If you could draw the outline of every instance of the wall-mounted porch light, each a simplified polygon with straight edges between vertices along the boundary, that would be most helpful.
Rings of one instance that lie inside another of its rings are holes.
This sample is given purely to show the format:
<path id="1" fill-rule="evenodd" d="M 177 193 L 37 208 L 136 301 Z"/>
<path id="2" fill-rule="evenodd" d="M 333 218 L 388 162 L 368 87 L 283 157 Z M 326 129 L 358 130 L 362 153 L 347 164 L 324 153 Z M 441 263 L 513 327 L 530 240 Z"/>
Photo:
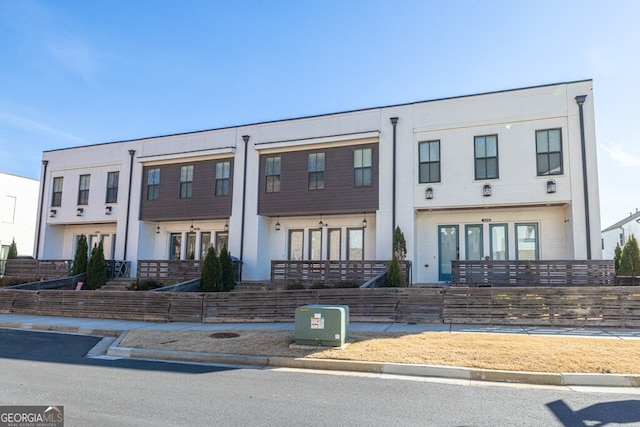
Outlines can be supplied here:
<path id="1" fill-rule="evenodd" d="M 366 216 L 366 212 L 363 212 L 363 216 L 362 225 L 363 228 L 367 228 L 368 223 L 367 222 Z"/>
<path id="2" fill-rule="evenodd" d="M 281 229 L 281 225 L 279 221 L 279 216 L 275 225 L 275 230 L 278 231 Z"/>
<path id="3" fill-rule="evenodd" d="M 156 234 L 160 234 L 160 230 L 161 230 L 158 222 L 156 229 Z"/>
<path id="4" fill-rule="evenodd" d="M 51 217 L 55 217 L 57 213 L 57 210 L 55 209 L 50 209 L 50 213 L 49 216 Z"/>
<path id="5" fill-rule="evenodd" d="M 224 231 L 227 232 L 229 231 L 229 227 L 228 218 L 227 219 L 224 226 Z"/>
<path id="6" fill-rule="evenodd" d="M 112 206 L 106 206 L 105 209 L 105 215 L 111 215 L 112 211 Z"/>
<path id="7" fill-rule="evenodd" d="M 83 214 L 83 208 L 77 208 L 76 215 L 78 216 L 82 216 Z"/>
<path id="8" fill-rule="evenodd" d="M 556 181 L 552 179 L 549 179 L 547 182 L 547 193 L 555 193 L 556 191 Z"/>
<path id="9" fill-rule="evenodd" d="M 433 188 L 431 187 L 427 187 L 425 190 L 425 198 L 428 199 L 433 199 Z"/>
<path id="10" fill-rule="evenodd" d="M 491 196 L 491 185 L 489 184 L 484 184 L 483 189 L 483 196 Z"/>

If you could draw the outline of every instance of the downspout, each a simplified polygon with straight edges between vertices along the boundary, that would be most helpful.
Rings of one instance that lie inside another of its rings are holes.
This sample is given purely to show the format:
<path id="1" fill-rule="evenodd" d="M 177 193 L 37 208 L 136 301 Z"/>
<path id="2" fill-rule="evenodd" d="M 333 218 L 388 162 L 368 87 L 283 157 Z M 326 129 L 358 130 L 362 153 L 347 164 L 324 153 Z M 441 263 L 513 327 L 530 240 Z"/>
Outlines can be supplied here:
<path id="1" fill-rule="evenodd" d="M 588 192 L 586 152 L 586 146 L 584 124 L 584 120 L 583 105 L 586 99 L 587 95 L 581 95 L 574 97 L 579 107 L 579 112 L 580 130 L 581 140 L 582 162 L 583 181 L 584 203 L 586 234 L 587 256 L 587 260 L 591 260 L 591 245 L 590 224 L 589 203 Z"/>
<path id="2" fill-rule="evenodd" d="M 243 135 L 242 137 L 245 145 L 244 150 L 244 158 L 243 181 L 243 193 L 242 212 L 241 225 L 240 248 L 240 261 L 244 260 L 243 259 L 244 234 L 245 226 L 245 218 L 246 196 L 247 168 L 248 152 L 248 142 L 251 136 L 247 135 Z"/>
<path id="3" fill-rule="evenodd" d="M 396 225 L 396 139 L 396 126 L 398 121 L 398 117 L 391 117 L 390 120 L 392 124 L 393 128 L 393 155 L 392 178 L 393 182 L 392 193 L 392 236 L 395 231 Z"/>
<path id="4" fill-rule="evenodd" d="M 48 160 L 43 160 L 42 163 L 44 167 L 42 182 L 42 186 L 40 200 L 40 205 L 38 221 L 38 228 L 36 244 L 35 258 L 39 260 L 39 249 L 41 233 L 42 219 L 44 204 L 44 199 L 46 184 L 47 168 L 48 164 Z"/>
<path id="5" fill-rule="evenodd" d="M 129 219 L 131 202 L 132 186 L 132 179 L 133 163 L 135 152 L 135 150 L 129 150 L 130 158 L 129 184 L 128 189 L 128 197 L 126 217 L 125 228 L 124 250 L 123 257 L 123 261 L 127 261 L 128 234 L 129 228 Z"/>

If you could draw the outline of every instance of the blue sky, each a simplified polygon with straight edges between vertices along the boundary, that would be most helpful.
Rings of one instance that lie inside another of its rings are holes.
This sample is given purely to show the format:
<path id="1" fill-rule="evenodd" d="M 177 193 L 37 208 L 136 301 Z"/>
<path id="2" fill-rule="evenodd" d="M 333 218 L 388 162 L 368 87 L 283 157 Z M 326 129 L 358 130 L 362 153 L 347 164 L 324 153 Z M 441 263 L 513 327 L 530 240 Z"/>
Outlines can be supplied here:
<path id="1" fill-rule="evenodd" d="M 486 0 L 308 1 L 300 0 L 260 1 L 24 0 L 0 0 L 0 171 L 38 179 L 44 150 L 132 139 L 409 102 L 584 79 L 594 79 L 602 223 L 603 229 L 640 208 L 640 157 L 638 103 L 640 96 L 640 1 L 545 0 L 492 1 Z"/>

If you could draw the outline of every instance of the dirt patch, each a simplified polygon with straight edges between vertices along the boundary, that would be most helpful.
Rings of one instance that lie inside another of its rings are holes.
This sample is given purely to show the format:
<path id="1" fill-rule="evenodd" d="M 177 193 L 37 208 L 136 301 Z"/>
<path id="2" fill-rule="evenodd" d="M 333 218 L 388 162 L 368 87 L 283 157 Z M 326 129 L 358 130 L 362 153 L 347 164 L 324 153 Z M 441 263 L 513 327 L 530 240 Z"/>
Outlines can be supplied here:
<path id="1" fill-rule="evenodd" d="M 239 335 L 231 339 L 211 339 L 212 332 L 194 331 L 159 331 L 137 330 L 128 333 L 120 345 L 125 347 L 250 355 L 296 357 L 453 366 L 488 369 L 538 372 L 636 374 L 640 374 L 638 359 L 640 352 L 640 340 L 629 340 L 598 338 L 587 338 L 447 332 L 426 332 L 415 334 L 359 332 L 352 332 L 349 337 L 354 341 L 343 350 L 322 348 L 314 349 L 288 348 L 294 340 L 294 331 L 227 331 Z"/>

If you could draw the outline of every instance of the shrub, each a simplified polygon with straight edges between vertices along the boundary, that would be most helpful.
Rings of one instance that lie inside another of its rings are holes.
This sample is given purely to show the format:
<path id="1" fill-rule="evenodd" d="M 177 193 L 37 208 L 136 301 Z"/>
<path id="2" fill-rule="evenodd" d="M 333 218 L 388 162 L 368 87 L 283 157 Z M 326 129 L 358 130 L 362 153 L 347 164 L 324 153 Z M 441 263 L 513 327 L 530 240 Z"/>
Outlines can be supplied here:
<path id="1" fill-rule="evenodd" d="M 86 276 L 87 288 L 94 290 L 100 288 L 106 283 L 106 266 L 102 241 L 92 249 L 91 257 L 88 262 Z"/>
<path id="2" fill-rule="evenodd" d="M 395 252 L 392 257 L 391 263 L 389 265 L 387 272 L 387 283 L 389 287 L 400 287 L 404 286 L 404 278 L 400 264 Z"/>
<path id="3" fill-rule="evenodd" d="M 15 239 L 13 239 L 11 244 L 7 255 L 7 259 L 16 259 L 18 255 L 17 246 L 15 242 Z"/>
<path id="4" fill-rule="evenodd" d="M 159 288 L 164 287 L 163 283 L 154 279 L 146 279 L 142 280 L 137 280 L 129 285 L 129 290 L 138 291 L 146 291 Z"/>
<path id="5" fill-rule="evenodd" d="M 73 263 L 72 275 L 82 274 L 87 272 L 88 256 L 88 246 L 85 234 L 81 234 L 78 240 L 76 251 Z"/>
<path id="6" fill-rule="evenodd" d="M 406 241 L 404 235 L 399 226 L 396 226 L 396 229 L 394 230 L 393 243 L 393 252 L 397 258 L 400 263 L 405 260 L 407 251 L 406 246 Z"/>
<path id="7" fill-rule="evenodd" d="M 204 260 L 202 269 L 200 290 L 204 292 L 218 292 L 222 291 L 222 270 L 219 259 L 214 248 L 210 247 L 208 250 Z"/>
<path id="8" fill-rule="evenodd" d="M 226 292 L 232 291 L 235 286 L 235 278 L 233 262 L 230 254 L 225 245 L 221 250 L 219 258 L 221 267 L 222 277 L 221 276 L 222 285 L 222 290 Z"/>
<path id="9" fill-rule="evenodd" d="M 620 262 L 622 254 L 622 249 L 619 244 L 620 243 L 616 243 L 616 247 L 614 253 L 614 271 L 616 275 L 620 275 Z"/>
<path id="10" fill-rule="evenodd" d="M 638 246 L 638 243 L 634 235 L 632 234 L 622 250 L 619 269 L 622 276 L 636 276 L 640 275 L 640 250 Z"/>

